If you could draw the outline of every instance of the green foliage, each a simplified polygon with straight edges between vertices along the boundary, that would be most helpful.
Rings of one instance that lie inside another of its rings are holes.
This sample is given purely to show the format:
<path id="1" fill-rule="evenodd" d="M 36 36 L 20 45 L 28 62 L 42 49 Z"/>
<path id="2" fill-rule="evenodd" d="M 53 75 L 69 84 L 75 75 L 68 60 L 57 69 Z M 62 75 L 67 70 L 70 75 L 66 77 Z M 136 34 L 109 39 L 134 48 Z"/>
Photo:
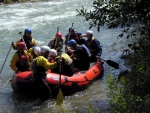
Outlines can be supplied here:
<path id="1" fill-rule="evenodd" d="M 114 28 L 121 27 L 123 28 L 122 33 L 116 38 L 120 38 L 124 37 L 128 39 L 132 37 L 134 37 L 136 42 L 132 43 L 128 43 L 128 46 L 132 52 L 132 54 L 129 54 L 128 59 L 127 65 L 130 65 L 131 71 L 126 75 L 120 79 L 113 78 L 111 74 L 108 77 L 107 81 L 109 90 L 110 90 L 109 95 L 110 98 L 111 112 L 116 113 L 149 113 L 150 111 L 150 86 L 150 59 L 149 61 L 150 55 L 150 1 L 148 0 L 96 0 L 93 2 L 93 6 L 92 10 L 90 10 L 84 9 L 84 5 L 79 11 L 77 8 L 78 14 L 84 17 L 85 17 L 86 21 L 89 21 L 90 27 L 88 28 L 97 27 L 98 32 L 99 30 L 100 32 L 100 27 L 106 25 L 110 28 Z"/>
<path id="2" fill-rule="evenodd" d="M 148 26 L 149 24 L 150 26 L 150 19 L 149 21 L 150 15 L 149 16 L 150 8 L 150 1 L 148 0 L 108 0 L 110 1 L 102 0 L 95 0 L 93 3 L 93 9 L 89 11 L 90 10 L 84 9 L 84 6 L 82 6 L 82 9 L 78 10 L 77 8 L 79 15 L 84 16 L 87 21 L 91 20 L 90 24 L 90 28 L 93 27 L 98 26 L 98 31 L 99 29 L 99 27 L 104 25 L 105 23 L 108 27 L 109 28 L 115 28 L 119 25 L 123 27 L 125 26 L 130 28 L 131 24 L 137 23 L 139 22 Z"/>
<path id="3" fill-rule="evenodd" d="M 111 111 L 113 113 L 142 113 L 146 113 L 150 112 L 149 106 L 150 104 L 150 95 L 148 94 L 144 96 L 141 96 L 141 93 L 138 93 L 136 92 L 140 90 L 138 89 L 133 90 L 135 91 L 130 91 L 130 89 L 136 85 L 139 85 L 140 82 L 135 81 L 132 81 L 133 83 L 128 79 L 123 77 L 119 80 L 115 78 L 113 78 L 111 74 L 107 77 L 107 79 L 108 87 L 110 91 L 109 94 L 110 99 Z"/>
<path id="4" fill-rule="evenodd" d="M 10 0 L 4 0 L 4 3 L 12 3 L 14 1 Z"/>
<path id="5" fill-rule="evenodd" d="M 138 38 L 141 36 L 145 36 L 150 35 L 150 13 L 150 1 L 148 0 L 95 0 L 93 3 L 93 8 L 90 10 L 85 9 L 83 5 L 80 10 L 78 9 L 77 8 L 78 15 L 85 17 L 86 21 L 89 21 L 90 29 L 93 27 L 97 27 L 97 30 L 100 31 L 100 27 L 106 25 L 109 27 L 107 28 L 115 28 L 120 27 L 124 28 L 124 29 L 121 34 L 116 38 L 119 38 L 125 36 L 124 34 L 126 34 L 126 38 L 128 39 L 132 37 Z M 137 48 L 136 47 L 136 46 L 134 47 L 134 44 L 132 44 L 132 46 L 131 50 L 135 50 L 132 48 Z"/>
<path id="6" fill-rule="evenodd" d="M 22 2 L 21 3 L 30 1 L 32 0 L 4 0 L 4 3 L 7 4 L 18 2 Z"/>
<path id="7" fill-rule="evenodd" d="M 144 37 L 139 38 L 138 43 L 139 44 L 135 43 L 133 44 L 137 46 L 133 46 L 132 44 L 129 44 L 129 46 L 137 47 L 136 51 L 134 54 L 130 54 L 128 57 L 127 65 L 130 65 L 131 71 L 126 75 L 119 80 L 120 79 L 113 78 L 111 74 L 108 76 L 107 80 L 108 86 L 110 90 L 109 96 L 110 98 L 111 112 L 115 112 L 120 113 L 124 112 L 129 113 L 133 112 L 140 113 L 146 113 L 150 112 L 150 107 L 149 109 L 150 103 L 150 72 L 150 59 L 149 61 L 150 55 L 150 37 L 148 36 L 146 36 Z"/>

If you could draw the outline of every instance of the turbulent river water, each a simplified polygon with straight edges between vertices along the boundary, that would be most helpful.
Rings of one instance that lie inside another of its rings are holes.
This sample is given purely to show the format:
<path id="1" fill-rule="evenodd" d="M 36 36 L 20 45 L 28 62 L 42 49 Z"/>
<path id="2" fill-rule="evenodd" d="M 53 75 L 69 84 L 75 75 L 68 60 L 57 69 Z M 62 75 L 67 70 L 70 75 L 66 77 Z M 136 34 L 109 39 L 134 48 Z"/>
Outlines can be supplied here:
<path id="1" fill-rule="evenodd" d="M 1 38 L 0 45 L 0 68 L 2 68 L 5 59 L 9 50 L 11 42 L 16 42 L 20 37 L 19 32 L 23 32 L 25 28 L 31 28 L 33 32 L 32 35 L 36 40 L 39 46 L 47 45 L 49 41 L 55 34 L 58 26 L 61 33 L 62 32 L 63 36 L 68 33 L 68 29 L 74 21 L 74 30 L 80 31 L 84 33 L 88 30 L 89 26 L 88 22 L 85 21 L 83 17 L 77 16 L 76 17 L 77 13 L 76 9 L 80 9 L 82 5 L 89 9 L 92 7 L 92 0 L 49 0 L 49 1 L 30 3 L 25 3 L 6 5 L 0 5 L 0 40 Z M 109 66 L 105 62 L 104 65 L 105 70 L 104 73 L 103 78 L 95 82 L 86 89 L 85 91 L 79 92 L 71 96 L 64 97 L 63 107 L 68 110 L 72 113 L 75 112 L 75 109 L 79 109 L 80 111 L 85 112 L 89 104 L 92 104 L 97 106 L 103 110 L 103 112 L 107 112 L 108 105 L 106 99 L 107 101 L 107 94 L 108 90 L 106 88 L 105 79 L 108 73 L 111 73 L 115 75 L 119 73 L 121 69 L 125 68 L 124 62 L 120 57 L 124 48 L 125 40 L 117 39 L 118 34 L 119 34 L 121 29 L 109 29 L 108 30 L 106 26 L 102 27 L 100 32 L 97 32 L 96 28 L 92 28 L 94 33 L 94 37 L 98 39 L 103 47 L 103 52 L 101 58 L 108 60 L 112 60 L 120 64 L 120 69 L 117 70 Z M 13 75 L 13 71 L 9 67 L 11 57 L 15 51 L 11 50 L 0 75 L 0 113 L 54 113 L 58 112 L 55 103 L 57 99 L 50 99 L 40 104 L 36 104 L 37 100 L 28 97 L 23 95 L 19 95 L 18 93 L 13 92 L 9 81 Z"/>

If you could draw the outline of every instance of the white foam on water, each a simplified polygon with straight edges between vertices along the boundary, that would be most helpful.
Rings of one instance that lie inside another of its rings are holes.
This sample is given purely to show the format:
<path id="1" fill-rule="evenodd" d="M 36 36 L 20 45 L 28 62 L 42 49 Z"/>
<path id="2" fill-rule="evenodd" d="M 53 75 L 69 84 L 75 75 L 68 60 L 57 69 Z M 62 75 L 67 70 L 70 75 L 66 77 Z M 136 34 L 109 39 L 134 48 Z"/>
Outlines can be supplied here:
<path id="1" fill-rule="evenodd" d="M 31 3 L 11 5 L 6 8 L 4 12 L 4 8 L 0 8 L 0 17 L 1 15 L 0 22 L 1 20 L 0 26 L 1 30 L 3 30 L 7 29 L 11 31 L 12 30 L 16 29 L 20 29 L 20 27 L 24 28 L 24 27 L 32 25 L 34 22 L 35 26 L 37 24 L 43 24 L 48 22 L 51 23 L 51 22 L 61 18 L 67 18 L 71 16 L 76 16 L 77 13 L 75 9 L 68 7 L 67 1 L 51 1 L 47 2 L 42 2 L 33 4 Z M 64 4 L 66 4 L 66 6 L 64 9 Z M 64 10 L 61 10 L 62 9 Z"/>

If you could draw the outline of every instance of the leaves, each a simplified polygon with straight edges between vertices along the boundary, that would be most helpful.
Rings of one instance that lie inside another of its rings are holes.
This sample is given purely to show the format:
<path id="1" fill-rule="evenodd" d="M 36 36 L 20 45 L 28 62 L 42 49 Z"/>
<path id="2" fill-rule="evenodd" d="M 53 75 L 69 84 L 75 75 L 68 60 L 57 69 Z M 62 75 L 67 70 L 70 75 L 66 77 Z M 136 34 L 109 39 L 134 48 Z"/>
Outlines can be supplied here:
<path id="1" fill-rule="evenodd" d="M 101 0 L 96 0 L 93 2 L 93 6 L 92 10 L 88 11 L 84 9 L 80 10 L 79 13 L 80 15 L 84 16 L 87 21 L 91 21 L 88 23 L 90 24 L 90 28 L 95 27 L 97 27 L 98 32 L 99 31 L 101 26 L 106 25 L 107 25 L 109 29 L 113 29 L 118 27 L 122 27 L 123 29 L 121 34 L 119 34 L 117 38 L 125 38 L 127 39 L 134 38 L 136 42 L 130 43 L 132 42 L 128 42 L 128 47 L 135 53 L 130 56 L 128 56 L 129 58 L 127 63 L 130 67 L 131 70 L 129 74 L 124 78 L 122 78 L 119 82 L 116 78 L 112 78 L 112 74 L 109 78 L 108 82 L 108 86 L 110 90 L 110 98 L 111 112 L 115 112 L 121 113 L 125 112 L 130 113 L 128 112 L 146 113 L 150 112 L 150 107 L 149 109 L 150 103 L 150 87 L 149 89 L 150 83 L 150 62 L 149 57 L 150 59 L 150 12 L 150 0 L 107 0 L 109 1 Z"/>

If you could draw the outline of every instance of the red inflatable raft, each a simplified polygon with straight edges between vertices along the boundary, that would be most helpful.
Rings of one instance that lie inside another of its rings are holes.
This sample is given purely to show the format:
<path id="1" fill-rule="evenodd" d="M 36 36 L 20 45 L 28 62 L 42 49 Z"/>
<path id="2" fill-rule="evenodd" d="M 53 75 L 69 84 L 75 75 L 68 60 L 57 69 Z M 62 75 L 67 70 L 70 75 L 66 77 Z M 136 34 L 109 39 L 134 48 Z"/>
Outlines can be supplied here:
<path id="1" fill-rule="evenodd" d="M 96 62 L 92 63 L 91 64 L 90 69 L 85 71 L 76 72 L 73 76 L 69 77 L 64 75 L 61 75 L 61 89 L 64 95 L 65 93 L 66 95 L 74 93 L 78 91 L 84 90 L 91 82 L 100 77 L 103 73 L 103 64 L 99 58 L 98 58 Z M 33 76 L 31 71 L 27 71 L 25 72 L 17 73 L 11 80 L 11 85 L 13 90 L 15 91 L 26 92 L 26 93 L 29 92 L 33 91 L 34 87 L 33 86 L 33 82 L 32 78 Z M 57 93 L 60 85 L 60 74 L 52 73 L 50 72 L 52 71 L 48 71 L 48 73 L 46 77 L 46 80 L 53 93 Z"/>

